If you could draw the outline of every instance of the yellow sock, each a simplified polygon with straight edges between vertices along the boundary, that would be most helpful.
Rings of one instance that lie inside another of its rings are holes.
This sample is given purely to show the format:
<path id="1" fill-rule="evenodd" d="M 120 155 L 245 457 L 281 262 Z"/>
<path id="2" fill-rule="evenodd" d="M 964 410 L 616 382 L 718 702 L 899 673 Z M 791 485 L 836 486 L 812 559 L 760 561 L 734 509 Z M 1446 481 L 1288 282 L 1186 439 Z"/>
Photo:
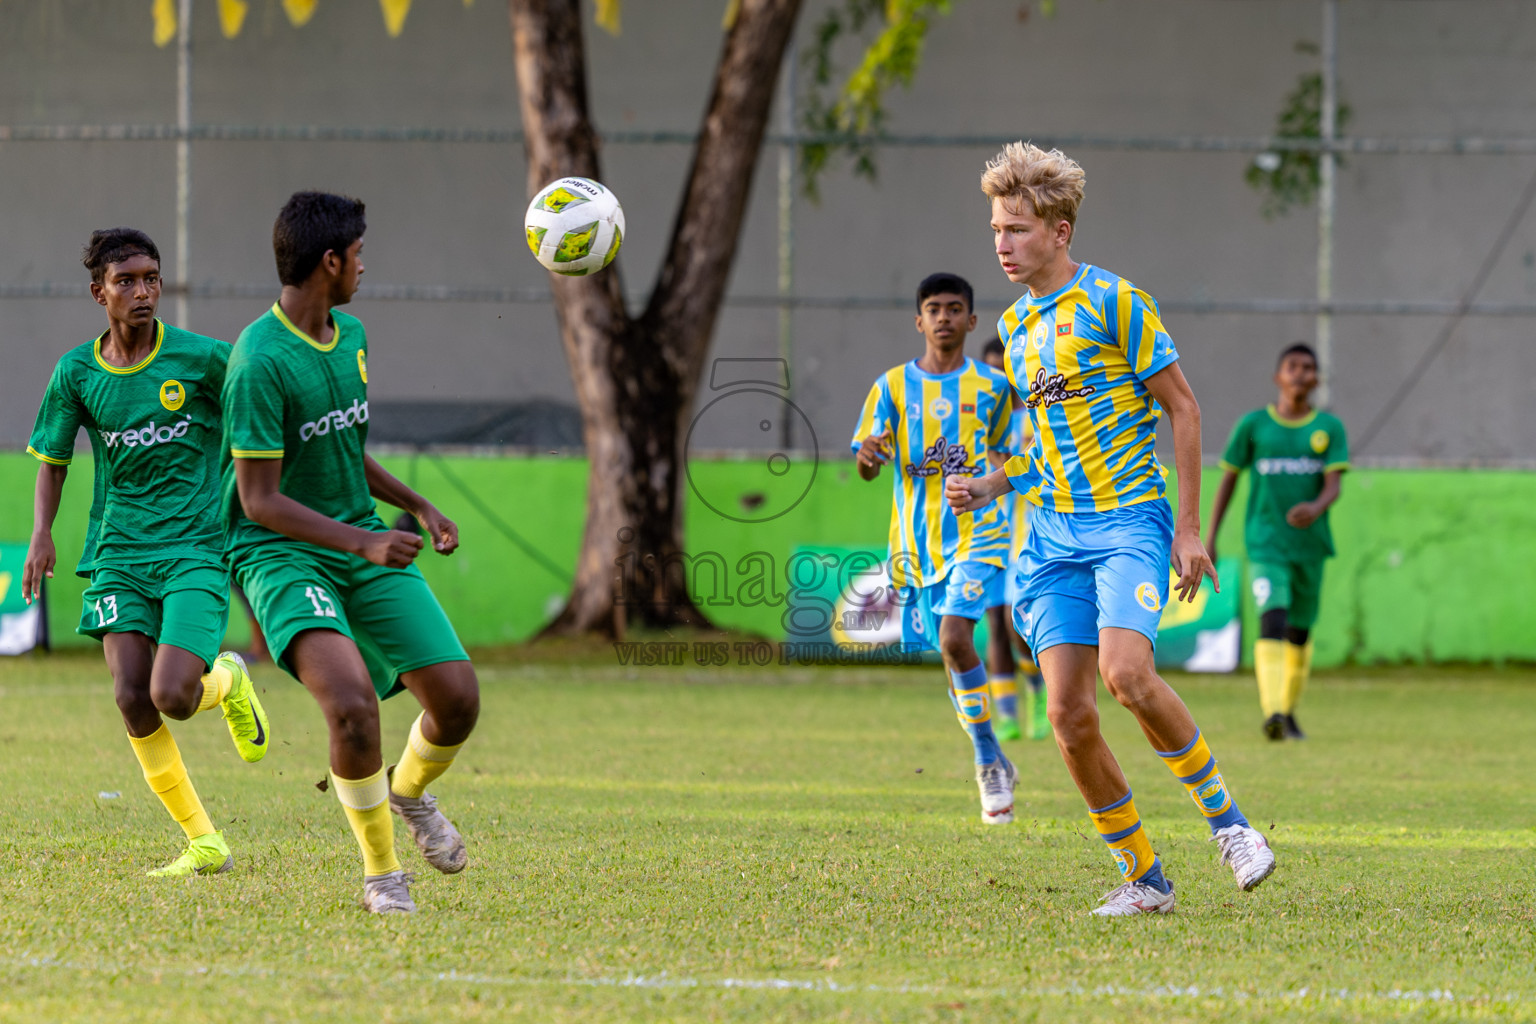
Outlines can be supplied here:
<path id="1" fill-rule="evenodd" d="M 382 766 L 376 773 L 362 780 L 346 780 L 331 772 L 332 783 L 363 854 L 365 876 L 376 876 L 401 869 L 394 848 L 393 824 L 387 801 L 388 787 L 385 771 Z"/>
<path id="2" fill-rule="evenodd" d="M 228 695 L 234 683 L 234 675 L 226 665 L 215 663 L 212 669 L 201 677 L 203 689 L 197 712 L 203 712 L 218 706 Z"/>
<path id="3" fill-rule="evenodd" d="M 414 722 L 404 752 L 392 775 L 391 788 L 396 795 L 409 798 L 419 798 L 429 784 L 438 778 L 449 768 L 463 744 L 440 746 L 432 744 L 424 738 L 422 731 L 423 712 Z"/>
<path id="4" fill-rule="evenodd" d="M 146 738 L 128 737 L 149 786 L 160 799 L 172 817 L 181 826 L 189 840 L 214 832 L 214 828 L 189 778 L 178 748 L 168 727 L 164 723 L 153 733 Z"/>
<path id="5" fill-rule="evenodd" d="M 1284 653 L 1285 713 L 1290 714 L 1296 707 L 1309 679 L 1313 646 L 1310 640 L 1304 645 L 1286 643 Z"/>
<path id="6" fill-rule="evenodd" d="M 1142 824 L 1130 792 L 1122 799 L 1103 808 L 1088 811 L 1096 829 L 1109 848 L 1126 881 L 1137 881 L 1155 867 L 1155 856 Z"/>
<path id="7" fill-rule="evenodd" d="M 1198 728 L 1194 738 L 1181 750 L 1168 752 L 1158 751 L 1165 764 L 1181 783 L 1213 829 L 1246 822 L 1226 787 L 1216 761 Z"/>
<path id="8" fill-rule="evenodd" d="M 1283 713 L 1286 692 L 1285 673 L 1286 647 L 1290 646 L 1284 640 L 1260 639 L 1254 643 L 1254 660 L 1262 712 L 1266 718 L 1274 714 Z"/>

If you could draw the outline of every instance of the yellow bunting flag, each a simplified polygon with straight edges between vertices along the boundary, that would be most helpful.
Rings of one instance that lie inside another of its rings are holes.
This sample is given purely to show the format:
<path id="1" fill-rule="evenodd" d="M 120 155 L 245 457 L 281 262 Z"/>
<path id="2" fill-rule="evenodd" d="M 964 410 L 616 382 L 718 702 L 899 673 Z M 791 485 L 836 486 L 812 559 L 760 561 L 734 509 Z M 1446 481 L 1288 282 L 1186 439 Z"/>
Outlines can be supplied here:
<path id="1" fill-rule="evenodd" d="M 153 39 L 156 47 L 164 47 L 177 36 L 177 14 L 175 0 L 154 0 L 152 11 L 153 23 Z"/>
<path id="2" fill-rule="evenodd" d="M 611 34 L 617 36 L 621 31 L 621 0 L 597 0 L 595 19 L 595 23 Z"/>
<path id="3" fill-rule="evenodd" d="M 219 0 L 219 15 L 222 34 L 227 39 L 235 39 L 239 34 L 250 5 L 244 0 Z"/>
<path id="4" fill-rule="evenodd" d="M 411 7 L 411 0 L 380 0 L 387 31 L 390 37 L 398 37 L 403 29 L 404 23 Z"/>
<path id="5" fill-rule="evenodd" d="M 317 0 L 283 0 L 283 7 L 292 25 L 296 27 L 303 27 L 312 17 L 316 8 Z"/>

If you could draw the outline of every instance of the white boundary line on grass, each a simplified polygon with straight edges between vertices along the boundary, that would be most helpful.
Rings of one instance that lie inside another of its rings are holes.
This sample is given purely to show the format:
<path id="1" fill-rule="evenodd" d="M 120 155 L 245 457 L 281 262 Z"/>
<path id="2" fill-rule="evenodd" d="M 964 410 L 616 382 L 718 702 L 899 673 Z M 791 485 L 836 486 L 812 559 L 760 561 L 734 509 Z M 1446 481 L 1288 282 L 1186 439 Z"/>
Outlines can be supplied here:
<path id="1" fill-rule="evenodd" d="M 952 988 L 928 985 L 874 985 L 840 984 L 835 981 L 774 978 L 733 978 L 705 979 L 672 976 L 664 971 L 653 975 L 631 974 L 620 977 L 565 978 L 498 976 L 451 971 L 428 974 L 423 979 L 442 983 L 510 987 L 550 987 L 567 986 L 600 988 L 679 989 L 732 989 L 807 992 L 847 995 L 864 993 L 967 997 L 989 996 L 1010 998 L 1075 997 L 1166 999 L 1189 999 L 1212 1002 L 1283 1001 L 1287 1002 L 1436 1003 L 1530 1005 L 1534 1000 L 1509 994 L 1497 996 L 1457 996 L 1449 989 L 1393 989 L 1384 993 L 1306 987 L 1289 992 L 1228 991 L 1219 986 L 1210 988 L 1168 985 L 1137 988 L 1116 985 L 978 989 Z M 269 969 L 235 970 L 215 967 L 175 968 L 130 967 L 81 964 L 45 956 L 24 956 L 10 961 L 18 967 L 121 974 L 142 973 L 237 977 L 252 975 L 272 978 L 277 973 Z"/>

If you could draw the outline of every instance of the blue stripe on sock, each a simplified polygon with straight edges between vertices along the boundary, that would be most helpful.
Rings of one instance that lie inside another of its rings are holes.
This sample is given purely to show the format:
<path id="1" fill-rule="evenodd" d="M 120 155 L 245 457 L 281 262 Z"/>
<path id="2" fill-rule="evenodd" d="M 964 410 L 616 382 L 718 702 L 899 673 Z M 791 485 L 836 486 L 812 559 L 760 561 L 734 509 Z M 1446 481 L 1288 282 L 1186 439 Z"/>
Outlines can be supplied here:
<path id="1" fill-rule="evenodd" d="M 1201 737 L 1201 733 L 1198 727 L 1195 736 L 1186 746 L 1177 751 L 1167 752 L 1157 751 L 1158 756 L 1166 759 L 1181 756 L 1188 753 L 1194 747 Z"/>
<path id="2" fill-rule="evenodd" d="M 1132 798 L 1132 792 L 1128 790 L 1125 796 L 1102 808 L 1090 808 L 1090 813 L 1101 814 L 1122 806 L 1129 802 Z"/>
<path id="3" fill-rule="evenodd" d="M 1241 825 L 1247 827 L 1251 827 L 1245 816 L 1240 813 L 1235 801 L 1232 801 L 1231 806 L 1219 816 L 1211 817 L 1206 819 L 1213 833 L 1220 829 L 1235 825 Z"/>
<path id="4" fill-rule="evenodd" d="M 1182 784 L 1189 785 L 1201 781 L 1212 773 L 1216 766 L 1216 760 L 1213 755 L 1202 768 L 1196 772 L 1186 776 L 1179 776 L 1177 777 Z"/>
<path id="5" fill-rule="evenodd" d="M 1142 823 L 1138 820 L 1132 827 L 1113 833 L 1108 834 L 1100 833 L 1102 839 L 1107 843 L 1112 844 L 1121 840 L 1133 834 L 1142 828 Z"/>

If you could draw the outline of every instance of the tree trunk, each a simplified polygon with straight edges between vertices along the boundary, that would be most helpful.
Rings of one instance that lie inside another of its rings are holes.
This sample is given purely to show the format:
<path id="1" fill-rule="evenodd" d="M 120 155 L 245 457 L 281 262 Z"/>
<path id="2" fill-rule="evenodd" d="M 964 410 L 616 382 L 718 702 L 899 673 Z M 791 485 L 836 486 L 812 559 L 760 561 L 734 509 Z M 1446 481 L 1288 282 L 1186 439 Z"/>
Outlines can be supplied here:
<path id="1" fill-rule="evenodd" d="M 625 310 L 619 263 L 590 278 L 550 277 L 561 334 L 583 420 L 583 435 L 589 461 L 587 516 L 575 579 L 566 607 L 544 632 L 622 634 L 628 623 L 709 625 L 688 593 L 683 561 L 680 479 L 684 478 L 684 443 L 695 392 L 734 256 L 783 54 L 799 10 L 800 0 L 744 0 L 727 35 L 684 197 L 655 289 L 642 317 L 632 319 Z M 597 137 L 588 116 L 579 0 L 509 0 L 522 116 L 529 159 L 528 195 L 561 176 L 578 175 L 600 180 Z"/>

